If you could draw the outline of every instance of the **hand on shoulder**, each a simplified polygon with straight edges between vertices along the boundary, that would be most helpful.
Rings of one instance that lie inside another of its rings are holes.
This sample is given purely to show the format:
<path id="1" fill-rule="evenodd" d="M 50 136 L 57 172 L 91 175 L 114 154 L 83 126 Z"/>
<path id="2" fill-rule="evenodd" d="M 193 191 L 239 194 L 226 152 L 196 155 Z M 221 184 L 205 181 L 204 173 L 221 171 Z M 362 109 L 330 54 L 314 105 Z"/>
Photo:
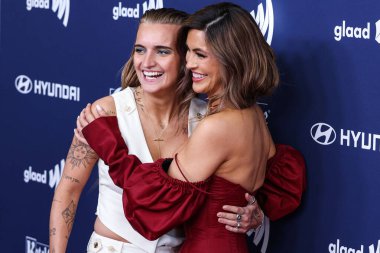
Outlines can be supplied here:
<path id="1" fill-rule="evenodd" d="M 99 99 L 92 104 L 87 104 L 87 105 L 81 112 L 77 118 L 76 124 L 78 128 L 74 129 L 74 133 L 76 138 L 83 143 L 87 144 L 87 142 L 83 136 L 82 133 L 82 129 L 86 127 L 89 124 L 96 119 L 100 117 L 109 116 L 116 116 L 116 109 L 114 101 L 112 97 L 111 96 L 107 96 L 100 99 Z"/>
<path id="2" fill-rule="evenodd" d="M 114 100 L 112 96 L 107 96 L 97 100 L 93 103 L 91 107 L 91 111 L 94 115 L 99 114 L 101 115 L 99 116 L 116 116 L 116 108 Z"/>

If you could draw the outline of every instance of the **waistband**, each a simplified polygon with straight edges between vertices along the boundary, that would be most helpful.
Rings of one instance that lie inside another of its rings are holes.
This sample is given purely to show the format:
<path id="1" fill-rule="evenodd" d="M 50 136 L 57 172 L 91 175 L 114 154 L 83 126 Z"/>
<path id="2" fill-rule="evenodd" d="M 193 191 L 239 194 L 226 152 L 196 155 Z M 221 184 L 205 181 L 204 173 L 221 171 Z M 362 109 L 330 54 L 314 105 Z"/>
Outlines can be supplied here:
<path id="1" fill-rule="evenodd" d="M 109 238 L 100 235 L 95 232 L 93 232 L 90 238 L 89 242 L 87 246 L 87 253 L 146 253 L 148 252 L 130 243 L 127 243 Z"/>

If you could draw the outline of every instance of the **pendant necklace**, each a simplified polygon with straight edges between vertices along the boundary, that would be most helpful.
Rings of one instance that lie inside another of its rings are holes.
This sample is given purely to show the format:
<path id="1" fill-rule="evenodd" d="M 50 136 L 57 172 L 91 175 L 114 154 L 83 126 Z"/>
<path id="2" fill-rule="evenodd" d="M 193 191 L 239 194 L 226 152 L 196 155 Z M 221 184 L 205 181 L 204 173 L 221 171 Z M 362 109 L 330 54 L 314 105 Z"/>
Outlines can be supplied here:
<path id="1" fill-rule="evenodd" d="M 143 90 L 141 90 L 141 87 L 138 87 L 135 91 L 136 94 L 135 95 L 136 102 L 140 105 L 141 110 L 145 113 L 152 126 L 152 128 L 155 134 L 155 136 L 153 139 L 153 140 L 156 144 L 159 155 L 159 159 L 160 158 L 162 157 L 161 150 L 161 142 L 163 142 L 166 140 L 161 136 L 163 136 L 168 126 L 170 121 L 165 125 L 167 126 L 163 126 L 163 124 L 159 124 L 161 130 L 159 134 L 158 132 L 147 108 L 145 107 L 144 106 L 144 97 Z M 138 95 L 142 94 L 142 96 L 141 97 Z"/>

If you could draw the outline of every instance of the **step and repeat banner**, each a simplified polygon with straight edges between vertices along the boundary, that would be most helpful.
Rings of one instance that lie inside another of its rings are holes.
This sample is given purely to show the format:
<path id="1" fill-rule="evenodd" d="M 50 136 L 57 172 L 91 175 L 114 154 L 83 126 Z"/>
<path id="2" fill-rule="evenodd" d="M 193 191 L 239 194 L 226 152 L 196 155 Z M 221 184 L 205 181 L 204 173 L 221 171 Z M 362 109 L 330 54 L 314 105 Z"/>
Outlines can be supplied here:
<path id="1" fill-rule="evenodd" d="M 261 103 L 276 142 L 290 144 L 303 152 L 307 164 L 307 187 L 302 204 L 297 211 L 281 220 L 272 222 L 268 253 L 380 253 L 380 9 L 380 2 L 372 0 L 359 1 L 257 0 L 234 1 L 244 7 L 254 16 L 267 40 L 275 50 L 281 75 L 281 86 L 271 98 Z M 50 206 L 54 191 L 60 179 L 67 152 L 70 145 L 77 115 L 86 104 L 111 93 L 120 87 L 120 71 L 132 48 L 139 19 L 147 8 L 174 7 L 190 13 L 206 5 L 218 1 L 154 0 L 98 0 L 94 1 L 48 0 L 0 0 L 0 100 L 1 124 L 0 242 L 1 252 L 32 253 L 48 252 Z M 82 194 L 67 252 L 84 252 L 93 227 L 98 191 L 98 175 L 96 167 Z"/>

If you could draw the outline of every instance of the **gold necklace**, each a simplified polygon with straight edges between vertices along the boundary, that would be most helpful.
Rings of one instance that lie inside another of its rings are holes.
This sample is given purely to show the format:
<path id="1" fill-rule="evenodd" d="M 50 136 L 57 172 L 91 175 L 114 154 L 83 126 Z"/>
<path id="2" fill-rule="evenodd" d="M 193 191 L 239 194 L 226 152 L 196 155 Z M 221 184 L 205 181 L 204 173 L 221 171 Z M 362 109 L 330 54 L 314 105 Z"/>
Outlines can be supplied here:
<path id="1" fill-rule="evenodd" d="M 159 124 L 161 131 L 159 135 L 156 128 L 154 125 L 153 121 L 147 108 L 145 107 L 144 106 L 143 95 L 144 95 L 143 91 L 140 86 L 139 87 L 135 89 L 135 97 L 136 103 L 140 106 L 141 110 L 145 113 L 148 118 L 148 119 L 152 124 L 152 128 L 154 132 L 156 137 L 152 140 L 156 143 L 160 159 L 162 157 L 161 150 L 161 145 L 160 143 L 165 141 L 162 137 L 165 131 L 169 125 L 170 121 L 165 125 L 167 126 L 163 126 L 163 124 Z M 141 97 L 140 95 L 141 93 Z"/>

